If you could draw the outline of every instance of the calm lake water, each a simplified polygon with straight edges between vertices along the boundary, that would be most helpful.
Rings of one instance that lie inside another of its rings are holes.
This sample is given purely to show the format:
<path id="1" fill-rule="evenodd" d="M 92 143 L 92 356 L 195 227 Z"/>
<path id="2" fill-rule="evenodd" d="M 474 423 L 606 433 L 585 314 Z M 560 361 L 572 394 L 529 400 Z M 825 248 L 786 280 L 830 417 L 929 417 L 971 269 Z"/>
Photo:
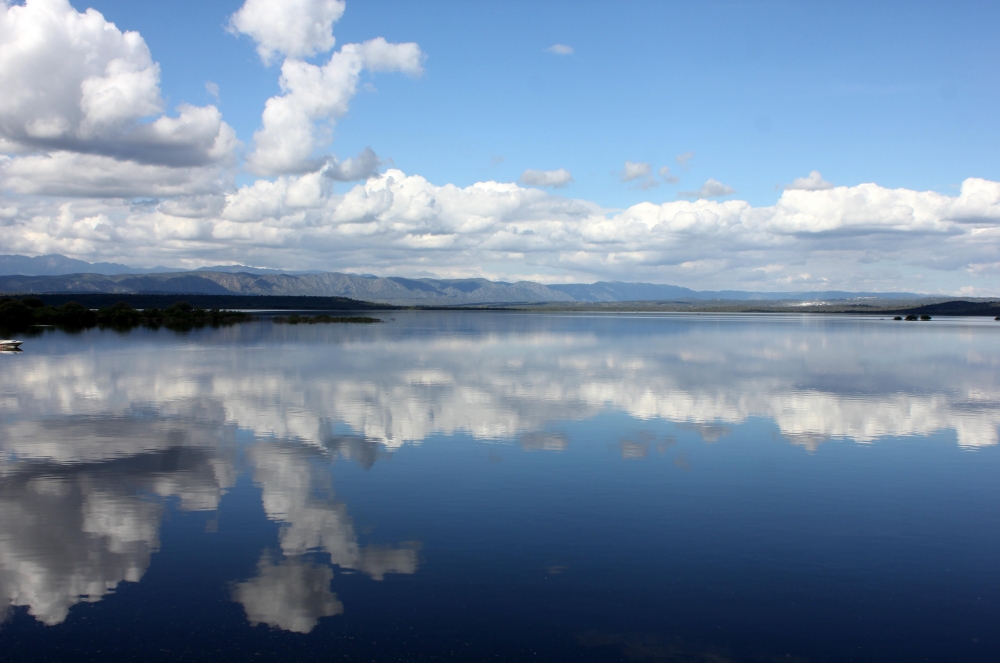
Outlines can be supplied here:
<path id="1" fill-rule="evenodd" d="M 22 354 L 0 354 L 0 606 L 8 606 L 0 632 L 0 658 L 7 660 L 371 660 L 694 661 L 1000 661 L 1000 322 L 959 319 L 913 323 L 840 316 L 587 315 L 404 312 L 385 315 L 386 324 L 287 326 L 266 321 L 181 334 L 165 330 L 49 332 L 26 340 Z"/>

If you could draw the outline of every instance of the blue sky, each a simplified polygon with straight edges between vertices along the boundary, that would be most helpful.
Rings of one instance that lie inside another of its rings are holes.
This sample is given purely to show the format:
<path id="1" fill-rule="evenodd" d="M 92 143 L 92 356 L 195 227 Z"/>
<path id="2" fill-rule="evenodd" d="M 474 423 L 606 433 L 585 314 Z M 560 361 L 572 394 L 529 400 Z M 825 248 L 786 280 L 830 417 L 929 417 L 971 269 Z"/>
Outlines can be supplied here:
<path id="1" fill-rule="evenodd" d="M 397 273 L 573 281 L 602 279 L 645 280 L 709 287 L 847 287 L 1000 293 L 1000 261 L 994 229 L 999 202 L 964 181 L 999 181 L 1000 42 L 995 37 L 1000 7 L 989 3 L 647 2 L 348 2 L 342 16 L 329 24 L 338 45 L 304 54 L 279 52 L 266 64 L 255 50 L 261 36 L 228 27 L 244 2 L 74 1 L 72 12 L 93 7 L 120 30 L 138 31 L 158 66 L 161 107 L 154 113 L 136 110 L 135 126 L 178 114 L 177 103 L 216 108 L 242 146 L 228 148 L 216 189 L 133 185 L 60 188 L 48 182 L 24 155 L 54 156 L 51 146 L 10 134 L 6 183 L 0 205 L 24 232 L 0 252 L 62 252 L 84 258 L 194 265 L 227 262 Z M 302 159 L 278 165 L 254 146 L 266 101 L 283 95 L 279 82 L 284 57 L 320 68 L 345 45 L 378 38 L 419 49 L 420 58 L 373 73 L 365 66 L 344 112 L 310 115 L 315 129 L 332 128 L 331 140 L 313 139 L 312 157 L 346 159 L 369 147 L 379 156 L 382 181 L 390 170 L 425 180 L 440 223 L 403 230 L 383 212 L 365 211 L 372 228 L 339 226 L 354 192 L 370 202 L 376 187 L 367 170 L 326 178 L 323 197 L 307 205 L 309 221 L 295 220 L 287 199 L 268 218 L 252 219 L 233 207 L 266 185 L 284 187 L 305 172 Z M 104 214 L 120 241 L 84 235 L 39 237 L 36 220 L 72 199 L 80 214 Z M 487 181 L 519 182 L 517 204 L 488 212 L 472 194 L 450 199 L 435 187 L 467 187 Z M 198 197 L 206 212 L 196 229 L 172 211 Z M 99 147 L 80 146 L 77 153 L 119 154 L 109 133 Z M 791 194 L 783 189 L 814 171 L 819 184 Z M 126 235 L 145 239 L 125 256 L 114 254 Z M 461 215 L 490 218 L 489 230 L 477 221 L 474 241 Z M 334 0 L 296 0 L 282 4 L 292 12 Z M 531 178 L 528 170 L 563 172 L 553 180 Z M 299 232 L 324 226 L 326 244 Z M 643 237 L 625 227 L 643 213 Z M 11 24 L 4 39 L 13 44 L 22 25 Z M 720 208 L 727 201 L 746 202 L 746 209 Z M 866 200 L 862 213 L 851 207 L 860 194 Z M 695 227 L 677 215 L 701 215 Z M 900 205 L 916 211 L 900 221 Z M 786 198 L 791 211 L 771 209 Z M 127 172 L 118 159 L 108 172 Z M 889 190 L 907 192 L 887 203 Z M 568 223 L 578 239 L 566 242 Z M 635 178 L 622 177 L 628 161 Z"/>
<path id="2" fill-rule="evenodd" d="M 668 200 L 709 176 L 725 182 L 754 204 L 769 204 L 779 195 L 775 188 L 816 169 L 834 184 L 878 183 L 884 186 L 955 192 L 966 176 L 1000 179 L 1000 122 L 1000 40 L 994 38 L 1000 7 L 991 3 L 621 2 L 389 2 L 370 0 L 350 3 L 334 31 L 340 44 L 382 36 L 394 42 L 416 41 L 427 55 L 425 75 L 418 79 L 378 75 L 368 77 L 378 91 L 359 94 L 335 132 L 334 153 L 352 154 L 369 145 L 404 171 L 419 173 L 434 182 L 466 185 L 485 179 L 516 179 L 525 168 L 569 168 L 576 181 L 563 192 L 618 208 L 646 200 Z M 229 35 L 224 27 L 241 2 L 110 2 L 88 2 L 121 28 L 139 30 L 162 66 L 162 88 L 170 100 L 211 103 L 204 82 L 217 82 L 225 118 L 246 141 L 258 127 L 263 102 L 277 91 L 276 68 L 261 65 L 248 38 Z M 670 166 L 683 181 L 652 192 L 631 188 L 612 174 L 627 160 Z M 572 46 L 574 54 L 560 57 L 544 50 L 556 43 Z M 676 155 L 694 151 L 689 172 L 677 167 Z"/>

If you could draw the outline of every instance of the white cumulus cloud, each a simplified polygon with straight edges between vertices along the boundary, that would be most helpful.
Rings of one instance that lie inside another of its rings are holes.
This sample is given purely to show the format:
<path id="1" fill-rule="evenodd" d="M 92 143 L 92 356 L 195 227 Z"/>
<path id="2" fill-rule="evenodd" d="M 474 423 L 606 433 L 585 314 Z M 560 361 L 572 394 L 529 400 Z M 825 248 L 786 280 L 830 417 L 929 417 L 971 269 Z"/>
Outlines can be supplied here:
<path id="1" fill-rule="evenodd" d="M 651 164 L 642 162 L 634 162 L 626 161 L 620 175 L 621 180 L 625 182 L 633 181 L 640 178 L 649 176 L 651 172 Z"/>
<path id="2" fill-rule="evenodd" d="M 106 156 L 59 151 L 47 154 L 22 156 L 9 161 L 6 166 L 0 165 L 0 184 L 18 193 L 86 197 L 92 196 L 129 198 L 146 196 L 159 197 L 220 193 L 232 180 L 213 167 L 190 167 L 184 168 L 138 163 Z"/>
<path id="3" fill-rule="evenodd" d="M 958 196 L 865 184 L 817 191 L 786 190 L 772 206 L 754 206 L 745 201 L 700 199 L 636 204 L 624 210 L 607 210 L 588 200 L 570 199 L 512 183 L 482 182 L 466 187 L 435 184 L 392 168 L 342 193 L 335 192 L 325 171 L 254 182 L 222 197 L 210 196 L 145 208 L 102 201 L 70 200 L 60 203 L 29 199 L 19 201 L 13 218 L 5 220 L 7 252 L 32 254 L 61 253 L 77 257 L 130 263 L 139 255 L 149 264 L 169 264 L 199 256 L 207 263 L 231 262 L 404 275 L 432 267 L 441 276 L 487 276 L 508 279 L 547 277 L 547 281 L 630 280 L 669 282 L 718 290 L 739 283 L 755 289 L 787 290 L 793 277 L 795 288 L 925 290 L 928 274 L 942 284 L 955 283 L 955 290 L 972 282 L 1000 291 L 1000 183 L 969 178 Z M 777 264 L 789 266 L 781 272 L 762 268 Z"/>
<path id="4" fill-rule="evenodd" d="M 567 185 L 573 181 L 571 173 L 565 169 L 560 169 L 544 171 L 542 170 L 528 169 L 523 172 L 520 178 L 520 182 L 528 186 L 560 188 Z"/>
<path id="5" fill-rule="evenodd" d="M 247 0 L 243 5 L 230 19 L 230 31 L 250 36 L 257 44 L 257 53 L 265 63 L 269 63 L 277 53 L 296 58 L 307 57 L 330 50 L 336 45 L 332 25 L 341 18 L 345 9 L 345 0 Z"/>
<path id="6" fill-rule="evenodd" d="M 825 181 L 819 171 L 813 170 L 808 177 L 804 177 L 796 178 L 792 183 L 785 187 L 786 190 L 800 190 L 813 191 L 831 189 L 835 186 L 829 182 Z"/>
<path id="7" fill-rule="evenodd" d="M 551 53 L 562 56 L 566 56 L 570 55 L 574 53 L 573 47 L 563 44 L 556 43 L 546 49 L 546 50 Z"/>
<path id="8" fill-rule="evenodd" d="M 61 253 L 79 258 L 145 264 L 197 264 L 226 262 L 399 274 L 433 271 L 442 275 L 540 279 L 550 281 L 599 279 L 669 281 L 705 288 L 731 287 L 737 282 L 760 289 L 784 289 L 790 283 L 847 289 L 926 289 L 931 282 L 954 291 L 1000 292 L 1000 182 L 967 178 L 959 195 L 879 187 L 877 183 L 835 188 L 816 171 L 791 183 L 773 205 L 755 206 L 740 200 L 713 200 L 736 192 L 714 178 L 680 196 L 694 199 L 640 203 L 623 210 L 548 193 L 536 187 L 563 187 L 574 180 L 568 169 L 523 171 L 519 184 L 488 181 L 464 187 L 435 183 L 394 169 L 379 174 L 384 163 L 370 147 L 345 160 L 327 153 L 334 125 L 348 110 L 365 70 L 421 74 L 424 55 L 417 43 L 391 43 L 382 38 L 344 45 L 315 65 L 302 58 L 334 49 L 333 26 L 343 12 L 343 2 L 316 0 L 275 3 L 248 0 L 232 19 L 233 29 L 254 38 L 264 59 L 282 56 L 281 93 L 267 100 L 245 168 L 267 177 L 236 188 L 241 144 L 217 107 L 181 104 L 168 114 L 160 92 L 160 69 L 139 33 L 120 30 L 95 10 L 77 11 L 65 0 L 27 0 L 23 5 L 0 4 L 0 206 L 5 253 Z M 640 189 L 678 180 L 669 167 L 627 161 L 617 177 Z M 695 153 L 676 155 L 677 168 L 688 170 Z M 334 182 L 363 182 L 348 190 Z"/>
<path id="9" fill-rule="evenodd" d="M 239 144 L 234 133 L 215 106 L 178 105 L 176 116 L 160 115 L 164 108 L 159 89 L 160 70 L 142 37 L 137 32 L 123 32 L 93 9 L 78 13 L 66 0 L 28 0 L 24 5 L 0 6 L 0 130 L 0 147 L 14 158 L 6 170 L 20 178 L 15 189 L 77 194 L 84 188 L 70 181 L 75 171 L 63 172 L 64 188 L 52 183 L 26 184 L 23 179 L 39 169 L 39 163 L 24 163 L 20 160 L 47 158 L 45 172 L 55 165 L 77 161 L 76 155 L 92 155 L 127 167 L 119 168 L 119 189 L 141 190 L 149 168 L 195 169 L 232 164 Z M 174 174 L 167 180 L 200 179 L 199 175 Z M 130 172 L 136 172 L 138 181 L 130 184 Z"/>
<path id="10" fill-rule="evenodd" d="M 626 161 L 622 170 L 619 174 L 620 180 L 624 182 L 635 182 L 635 187 L 644 190 L 657 187 L 661 184 L 653 177 L 651 164 L 644 162 L 634 162 Z"/>
<path id="11" fill-rule="evenodd" d="M 416 43 L 393 44 L 377 38 L 360 44 L 347 44 L 334 54 L 325 65 L 319 66 L 295 59 L 286 59 L 282 66 L 280 84 L 283 94 L 267 99 L 262 118 L 262 127 L 254 134 L 255 150 L 248 158 L 248 166 L 253 172 L 264 175 L 313 171 L 321 167 L 329 158 L 314 152 L 325 142 L 324 138 L 336 120 L 348 111 L 350 101 L 356 93 L 361 71 L 397 71 L 413 75 L 421 74 L 423 54 Z"/>
<path id="12" fill-rule="evenodd" d="M 711 178 L 709 178 L 699 189 L 690 191 L 681 191 L 678 195 L 684 197 L 701 199 L 706 198 L 722 197 L 734 194 L 737 191 L 731 187 Z"/>

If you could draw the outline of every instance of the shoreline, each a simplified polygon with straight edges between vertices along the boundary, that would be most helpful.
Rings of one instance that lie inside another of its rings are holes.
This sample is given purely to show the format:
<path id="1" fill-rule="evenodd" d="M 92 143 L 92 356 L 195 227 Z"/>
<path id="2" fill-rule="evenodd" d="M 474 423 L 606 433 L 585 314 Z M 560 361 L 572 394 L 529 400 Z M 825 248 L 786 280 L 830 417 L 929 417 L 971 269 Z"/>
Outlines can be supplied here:
<path id="1" fill-rule="evenodd" d="M 313 296 L 197 294 L 78 293 L 18 294 L 0 294 L 1 298 L 23 299 L 30 297 L 40 299 L 48 306 L 60 306 L 72 301 L 89 309 L 101 309 L 124 303 L 135 309 L 165 309 L 178 302 L 186 302 L 196 308 L 262 312 L 314 311 L 363 312 L 417 310 L 446 311 L 598 312 L 675 313 L 831 314 L 965 316 L 992 317 L 1000 316 L 1000 300 L 992 299 L 929 298 L 901 301 L 897 299 L 867 300 L 834 300 L 819 302 L 802 302 L 795 300 L 708 300 L 653 300 L 606 302 L 496 302 L 449 304 L 439 302 L 391 304 L 338 297 Z"/>

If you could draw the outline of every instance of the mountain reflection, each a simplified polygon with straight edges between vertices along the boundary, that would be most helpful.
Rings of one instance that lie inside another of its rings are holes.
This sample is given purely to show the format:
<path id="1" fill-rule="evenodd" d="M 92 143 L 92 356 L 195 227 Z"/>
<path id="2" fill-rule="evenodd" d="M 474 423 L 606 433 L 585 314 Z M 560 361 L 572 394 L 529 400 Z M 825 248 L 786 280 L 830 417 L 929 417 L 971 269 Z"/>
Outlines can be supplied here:
<path id="1" fill-rule="evenodd" d="M 95 332 L 83 340 L 53 335 L 48 352 L 32 350 L 3 361 L 0 389 L 0 594 L 9 605 L 22 606 L 46 625 L 60 623 L 75 602 L 98 600 L 122 581 L 138 582 L 158 548 L 163 498 L 173 498 L 182 511 L 214 511 L 239 474 L 248 473 L 261 490 L 264 514 L 281 524 L 277 550 L 262 552 L 256 576 L 233 585 L 232 598 L 243 606 L 249 621 L 303 633 L 345 609 L 331 589 L 335 566 L 374 578 L 417 572 L 419 544 L 361 545 L 345 504 L 336 499 L 327 465 L 340 457 L 367 468 L 405 443 L 418 443 L 432 435 L 463 433 L 478 439 L 513 441 L 527 451 L 560 452 L 574 443 L 567 433 L 549 431 L 549 424 L 620 411 L 639 421 L 664 420 L 697 433 L 710 444 L 753 417 L 771 420 L 789 442 L 812 448 L 833 437 L 869 443 L 885 437 L 953 431 L 961 447 L 998 444 L 1000 396 L 992 338 L 954 332 L 944 342 L 932 332 L 901 340 L 896 327 L 859 337 L 856 328 L 841 334 L 836 326 L 696 324 L 645 319 L 625 323 L 523 315 L 527 322 L 412 333 L 392 322 L 377 330 L 275 329 L 268 323 L 196 334 L 165 349 L 164 333 L 120 338 Z M 674 439 L 640 432 L 617 442 L 622 458 L 639 459 L 668 448 Z M 909 342 L 922 363 L 906 360 Z"/>

